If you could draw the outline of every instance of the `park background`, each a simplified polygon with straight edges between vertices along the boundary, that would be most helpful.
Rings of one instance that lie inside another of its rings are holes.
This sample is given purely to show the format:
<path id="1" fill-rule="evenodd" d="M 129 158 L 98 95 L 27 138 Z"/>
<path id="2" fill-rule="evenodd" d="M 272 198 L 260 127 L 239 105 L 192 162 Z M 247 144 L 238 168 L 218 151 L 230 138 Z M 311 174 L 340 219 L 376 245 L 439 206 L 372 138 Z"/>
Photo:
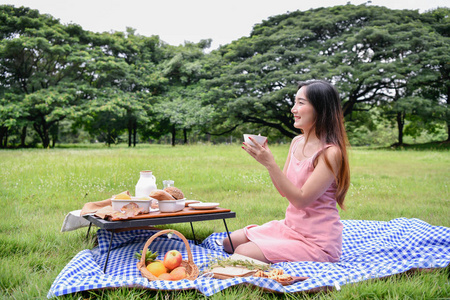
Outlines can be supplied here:
<path id="1" fill-rule="evenodd" d="M 216 201 L 236 212 L 238 217 L 230 225 L 230 231 L 249 224 L 283 218 L 286 205 L 271 184 L 267 172 L 239 149 L 243 132 L 267 134 L 278 165 L 283 166 L 291 137 L 299 133 L 292 126 L 291 108 L 298 81 L 319 77 L 333 82 L 341 92 L 351 147 L 350 156 L 352 183 L 346 201 L 347 211 L 341 211 L 341 218 L 386 221 L 399 217 L 418 218 L 436 226 L 449 226 L 448 184 L 450 165 L 448 152 L 449 90 L 449 8 L 443 8 L 422 12 L 363 5 L 344 5 L 276 15 L 255 25 L 250 35 L 208 52 L 210 39 L 173 46 L 154 36 L 138 35 L 131 27 L 124 32 L 90 32 L 75 24 L 61 24 L 56 17 L 22 7 L 0 6 L 0 68 L 0 119 L 1 141 L 0 162 L 0 196 L 4 205 L 0 223 L 1 297 L 18 299 L 44 298 L 56 276 L 79 251 L 96 246 L 94 240 L 85 241 L 85 230 L 59 233 L 66 212 L 81 208 L 85 202 L 103 200 L 118 192 L 134 189 L 140 170 L 151 168 L 159 181 L 170 178 L 191 197 Z M 446 298 L 449 294 L 448 270 L 402 275 L 344 286 L 341 291 L 315 295 L 291 295 L 307 299 L 414 298 Z M 119 289 L 112 291 L 98 291 L 69 295 L 64 298 L 138 299 L 144 296 L 171 299 L 190 299 L 202 296 L 192 291 L 169 293 Z M 242 286 L 225 290 L 211 298 L 276 299 L 281 296 Z M 200 239 L 222 229 L 222 224 L 211 222 L 198 229 Z M 172 225 L 190 238 L 188 224 Z"/>
<path id="2" fill-rule="evenodd" d="M 157 36 L 137 35 L 135 29 L 98 33 L 85 30 L 76 23 L 63 24 L 54 17 L 25 7 L 1 6 L 0 79 L 0 147 L 54 147 L 59 143 L 102 143 L 109 145 L 123 143 L 134 146 L 138 143 L 161 143 L 182 144 L 204 142 L 222 143 L 240 140 L 243 132 L 253 132 L 267 135 L 272 143 L 285 143 L 300 132 L 293 127 L 291 109 L 298 81 L 315 78 L 331 81 L 340 91 L 351 146 L 386 146 L 441 141 L 448 141 L 450 84 L 449 73 L 449 8 L 439 8 L 421 13 L 417 10 L 392 10 L 382 6 L 348 5 L 291 12 L 274 16 L 255 24 L 250 34 L 209 52 L 211 38 L 172 47 Z"/>

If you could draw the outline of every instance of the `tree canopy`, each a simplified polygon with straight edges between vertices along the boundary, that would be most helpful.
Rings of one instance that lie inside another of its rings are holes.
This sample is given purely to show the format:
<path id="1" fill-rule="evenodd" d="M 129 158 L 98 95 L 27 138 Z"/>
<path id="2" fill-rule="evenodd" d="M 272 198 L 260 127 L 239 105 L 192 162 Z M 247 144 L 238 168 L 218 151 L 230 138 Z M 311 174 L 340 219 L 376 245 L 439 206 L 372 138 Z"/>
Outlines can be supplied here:
<path id="1" fill-rule="evenodd" d="M 293 137 L 300 131 L 293 127 L 291 109 L 299 81 L 316 78 L 331 81 L 340 91 L 347 127 L 357 132 L 376 130 L 378 124 L 395 123 L 398 129 L 398 143 L 402 143 L 404 134 L 418 136 L 424 131 L 433 132 L 445 126 L 449 138 L 450 110 L 449 106 L 450 92 L 449 66 L 450 56 L 450 8 L 440 8 L 424 13 L 412 10 L 392 10 L 381 6 L 347 5 L 292 12 L 271 17 L 254 26 L 251 34 L 207 53 L 211 40 L 175 46 L 168 45 L 157 36 L 140 36 L 131 27 L 124 32 L 96 33 L 85 30 L 77 24 L 64 25 L 53 17 L 25 7 L 0 5 L 0 147 L 8 147 L 8 137 L 20 137 L 20 146 L 26 146 L 26 138 L 33 129 L 44 148 L 54 145 L 60 135 L 61 124 L 70 125 L 72 131 L 83 130 L 93 138 L 109 144 L 116 143 L 126 134 L 129 147 L 139 142 L 171 135 L 171 143 L 175 145 L 177 132 L 183 131 L 183 142 L 188 143 L 188 134 L 217 135 L 238 133 L 249 128 L 276 137 Z"/>
<path id="2" fill-rule="evenodd" d="M 249 122 L 271 127 L 288 136 L 293 136 L 298 133 L 292 125 L 290 114 L 297 82 L 313 78 L 325 79 L 336 85 L 342 96 L 344 115 L 350 116 L 357 111 L 365 111 L 375 107 L 392 106 L 395 101 L 401 99 L 413 105 L 417 105 L 417 101 L 410 101 L 405 98 L 421 93 L 420 100 L 427 101 L 439 112 L 439 116 L 422 114 L 429 122 L 435 118 L 447 121 L 448 107 L 443 106 L 442 99 L 448 99 L 448 68 L 450 44 L 447 36 L 440 34 L 445 27 L 443 15 L 448 15 L 449 10 L 440 10 L 433 19 L 432 12 L 422 15 L 416 11 L 402 10 L 392 10 L 381 7 L 374 7 L 346 5 L 329 8 L 321 8 L 303 12 L 299 11 L 273 17 L 255 26 L 250 37 L 244 37 L 218 50 L 223 60 L 221 76 L 209 81 L 212 88 L 216 88 L 216 92 L 211 99 L 221 99 L 220 105 L 224 106 L 236 119 L 231 123 L 242 122 Z M 400 110 L 398 105 L 389 110 Z M 438 26 L 430 20 L 438 20 Z M 433 92 L 425 92 L 425 87 Z"/>

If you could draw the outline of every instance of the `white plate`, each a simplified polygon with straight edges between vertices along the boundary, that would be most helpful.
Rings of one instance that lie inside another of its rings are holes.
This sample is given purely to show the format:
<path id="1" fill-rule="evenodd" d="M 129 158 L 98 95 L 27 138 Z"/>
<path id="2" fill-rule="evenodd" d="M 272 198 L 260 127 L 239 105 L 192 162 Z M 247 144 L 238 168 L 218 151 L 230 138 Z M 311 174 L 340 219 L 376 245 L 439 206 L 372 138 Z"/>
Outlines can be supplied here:
<path id="1" fill-rule="evenodd" d="M 195 204 L 190 204 L 189 207 L 196 209 L 211 209 L 215 208 L 219 206 L 219 203 L 193 203 Z"/>
<path id="2" fill-rule="evenodd" d="M 186 207 L 190 205 L 191 204 L 197 203 L 201 203 L 201 201 L 195 200 L 187 200 L 186 199 L 185 204 Z"/>

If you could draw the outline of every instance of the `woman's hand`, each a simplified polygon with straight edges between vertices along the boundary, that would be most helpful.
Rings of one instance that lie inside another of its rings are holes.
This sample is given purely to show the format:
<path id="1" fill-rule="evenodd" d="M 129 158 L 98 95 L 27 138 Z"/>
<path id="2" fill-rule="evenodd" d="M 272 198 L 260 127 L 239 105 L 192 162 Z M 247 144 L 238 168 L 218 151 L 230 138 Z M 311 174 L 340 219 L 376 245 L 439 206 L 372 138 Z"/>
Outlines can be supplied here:
<path id="1" fill-rule="evenodd" d="M 267 168 L 268 167 L 275 163 L 275 161 L 273 155 L 267 145 L 267 139 L 263 145 L 260 144 L 250 137 L 248 138 L 252 141 L 254 145 L 251 145 L 244 142 L 242 148 L 260 163 Z"/>

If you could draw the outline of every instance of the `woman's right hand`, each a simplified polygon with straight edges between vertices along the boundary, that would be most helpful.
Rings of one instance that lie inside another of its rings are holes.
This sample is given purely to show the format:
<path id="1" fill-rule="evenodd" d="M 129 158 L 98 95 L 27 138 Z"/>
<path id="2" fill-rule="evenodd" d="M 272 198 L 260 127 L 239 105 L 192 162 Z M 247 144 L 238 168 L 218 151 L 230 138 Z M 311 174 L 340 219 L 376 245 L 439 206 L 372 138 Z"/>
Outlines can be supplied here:
<path id="1" fill-rule="evenodd" d="M 252 141 L 254 145 L 251 145 L 244 142 L 242 148 L 256 160 L 260 163 L 267 168 L 273 164 L 276 164 L 273 155 L 268 147 L 268 144 L 267 139 L 263 145 L 260 144 L 250 137 L 249 139 Z"/>

